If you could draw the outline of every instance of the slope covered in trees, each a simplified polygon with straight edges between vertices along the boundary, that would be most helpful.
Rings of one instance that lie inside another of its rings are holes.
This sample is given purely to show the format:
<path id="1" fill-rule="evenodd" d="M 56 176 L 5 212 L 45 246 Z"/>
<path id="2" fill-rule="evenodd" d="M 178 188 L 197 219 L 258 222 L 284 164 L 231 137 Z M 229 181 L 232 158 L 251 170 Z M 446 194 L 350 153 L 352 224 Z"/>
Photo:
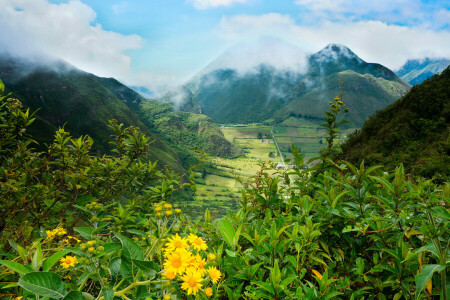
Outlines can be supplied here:
<path id="1" fill-rule="evenodd" d="M 413 174 L 429 177 L 446 178 L 450 177 L 450 154 L 449 133 L 450 111 L 450 68 L 446 68 L 441 75 L 436 75 L 411 89 L 409 93 L 383 110 L 379 111 L 367 121 L 359 132 L 350 136 L 344 144 L 342 158 L 354 163 L 359 163 L 364 159 L 367 164 L 383 164 L 392 170 L 398 163 L 403 162 L 407 171 Z"/>

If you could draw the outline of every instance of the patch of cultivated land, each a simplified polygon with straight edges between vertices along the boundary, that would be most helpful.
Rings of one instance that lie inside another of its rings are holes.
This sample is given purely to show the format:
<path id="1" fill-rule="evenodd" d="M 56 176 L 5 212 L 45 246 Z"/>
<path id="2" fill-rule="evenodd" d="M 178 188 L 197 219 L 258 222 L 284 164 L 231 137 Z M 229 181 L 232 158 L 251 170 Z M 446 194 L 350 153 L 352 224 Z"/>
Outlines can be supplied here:
<path id="1" fill-rule="evenodd" d="M 197 174 L 196 180 L 197 185 L 193 200 L 181 202 L 179 206 L 188 214 L 195 217 L 202 216 L 207 207 L 213 216 L 220 216 L 225 214 L 228 210 L 237 208 L 236 200 L 241 198 L 241 186 L 234 176 L 238 176 L 244 180 L 256 174 L 260 169 L 259 164 L 264 161 L 270 161 L 276 164 L 282 163 L 271 135 L 271 126 L 255 124 L 247 125 L 221 126 L 225 137 L 243 150 L 243 156 L 233 159 L 217 157 L 208 157 L 209 162 L 213 167 L 207 168 L 206 174 Z M 292 158 L 291 149 L 292 144 L 300 147 L 305 155 L 305 161 L 318 155 L 318 150 L 322 147 L 321 140 L 325 144 L 325 130 L 319 126 L 322 121 L 291 117 L 284 122 L 274 127 L 274 135 L 286 160 Z M 350 129 L 343 132 L 345 135 Z"/>

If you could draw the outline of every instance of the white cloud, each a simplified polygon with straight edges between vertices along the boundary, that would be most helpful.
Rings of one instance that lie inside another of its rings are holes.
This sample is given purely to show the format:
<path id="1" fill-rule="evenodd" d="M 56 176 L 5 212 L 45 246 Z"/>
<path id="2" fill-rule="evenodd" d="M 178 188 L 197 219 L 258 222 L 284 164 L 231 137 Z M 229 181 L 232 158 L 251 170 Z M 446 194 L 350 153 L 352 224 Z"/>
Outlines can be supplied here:
<path id="1" fill-rule="evenodd" d="M 229 6 L 235 3 L 246 3 L 250 1 L 248 0 L 187 0 L 187 2 L 192 3 L 196 8 L 201 9 L 205 9 L 212 8 L 220 6 Z"/>
<path id="2" fill-rule="evenodd" d="M 294 2 L 302 8 L 302 16 L 310 18 L 316 22 L 320 19 L 335 20 L 377 20 L 389 23 L 399 23 L 411 25 L 418 25 L 418 24 L 432 28 L 441 28 L 450 24 L 450 19 L 447 17 L 450 12 L 449 10 L 440 8 L 443 1 L 439 0 L 427 2 L 419 0 L 324 0 L 298 0 Z M 442 19 L 438 22 L 434 19 L 437 17 Z"/>
<path id="3" fill-rule="evenodd" d="M 329 43 L 337 43 L 345 45 L 366 61 L 380 63 L 392 69 L 400 67 L 408 58 L 437 57 L 443 57 L 450 58 L 450 32 L 445 30 L 435 31 L 422 27 L 411 27 L 388 24 L 380 21 L 328 22 L 324 22 L 320 25 L 308 26 L 296 24 L 290 16 L 273 13 L 259 16 L 241 15 L 230 17 L 223 17 L 219 25 L 218 34 L 223 38 L 229 41 L 238 41 L 251 39 L 257 36 L 272 35 L 280 37 L 296 45 L 303 50 L 311 53 L 319 50 Z"/>
<path id="4" fill-rule="evenodd" d="M 96 14 L 93 9 L 77 0 L 72 0 L 67 3 L 57 4 L 51 4 L 44 0 L 2 0 L 2 8 L 0 12 L 0 52 L 5 52 L 15 55 L 29 58 L 38 55 L 46 54 L 63 59 L 81 69 L 102 76 L 111 76 L 121 79 L 128 73 L 130 64 L 130 57 L 123 53 L 127 50 L 141 48 L 141 38 L 136 35 L 124 35 L 114 32 L 104 30 L 101 25 L 92 23 L 96 21 Z"/>

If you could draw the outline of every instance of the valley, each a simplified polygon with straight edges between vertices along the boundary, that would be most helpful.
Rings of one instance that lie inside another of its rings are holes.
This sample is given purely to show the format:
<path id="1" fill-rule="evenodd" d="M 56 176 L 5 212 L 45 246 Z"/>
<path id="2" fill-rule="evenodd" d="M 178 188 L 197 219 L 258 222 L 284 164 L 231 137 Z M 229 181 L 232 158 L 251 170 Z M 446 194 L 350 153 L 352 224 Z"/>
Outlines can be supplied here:
<path id="1" fill-rule="evenodd" d="M 286 164 L 289 168 L 289 161 L 292 157 L 291 148 L 293 144 L 305 154 L 305 162 L 319 155 L 319 150 L 325 142 L 326 131 L 319 125 L 324 121 L 316 120 L 310 120 L 303 118 L 292 117 L 275 126 L 270 126 L 258 123 L 248 124 L 228 124 L 219 126 L 226 139 L 242 150 L 242 156 L 235 158 L 226 158 L 215 156 L 208 156 L 204 171 L 199 171 L 196 177 L 196 191 L 190 200 L 177 201 L 179 207 L 190 216 L 194 218 L 201 216 L 207 208 L 214 217 L 223 216 L 227 211 L 237 209 L 237 202 L 241 197 L 242 186 L 235 177 L 238 177 L 244 181 L 255 175 L 261 168 L 261 164 L 265 162 L 273 168 L 267 172 L 276 173 L 283 162 L 277 149 L 275 140 Z M 355 129 L 350 128 L 342 131 L 340 135 L 344 138 Z M 315 164 L 312 162 L 307 165 Z"/>

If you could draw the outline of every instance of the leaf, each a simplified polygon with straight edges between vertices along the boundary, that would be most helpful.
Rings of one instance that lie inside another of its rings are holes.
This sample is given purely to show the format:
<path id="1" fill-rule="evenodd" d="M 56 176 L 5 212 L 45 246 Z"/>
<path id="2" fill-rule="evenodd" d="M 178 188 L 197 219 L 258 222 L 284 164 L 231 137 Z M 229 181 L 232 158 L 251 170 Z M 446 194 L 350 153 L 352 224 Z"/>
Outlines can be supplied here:
<path id="1" fill-rule="evenodd" d="M 43 256 L 40 242 L 38 242 L 38 246 L 37 246 L 36 250 L 32 259 L 32 266 L 35 271 L 39 271 L 40 267 L 42 266 L 43 260 Z"/>
<path id="2" fill-rule="evenodd" d="M 275 260 L 273 270 L 272 268 L 271 276 L 271 280 L 273 285 L 278 284 L 281 280 L 281 273 L 278 264 L 278 260 Z"/>
<path id="3" fill-rule="evenodd" d="M 30 292 L 36 295 L 45 296 L 51 298 L 58 299 L 62 299 L 66 293 L 65 291 L 64 284 L 61 279 L 56 273 L 48 272 L 34 272 L 23 275 L 19 280 L 18 283 L 21 287 Z"/>
<path id="4" fill-rule="evenodd" d="M 52 267 L 64 256 L 71 252 L 68 250 L 63 250 L 53 254 L 53 255 L 46 259 L 43 265 L 43 271 L 45 272 L 49 271 L 51 267 Z"/>
<path id="5" fill-rule="evenodd" d="M 81 292 L 77 291 L 71 291 L 62 299 L 65 300 L 85 300 L 85 298 Z"/>
<path id="6" fill-rule="evenodd" d="M 102 289 L 102 292 L 105 300 L 113 300 L 114 296 L 114 291 L 111 289 Z"/>
<path id="7" fill-rule="evenodd" d="M 150 261 L 146 261 L 136 260 L 133 259 L 132 261 L 134 265 L 135 265 L 141 270 L 145 273 L 149 275 L 154 275 L 156 274 L 159 267 L 156 263 Z"/>
<path id="8" fill-rule="evenodd" d="M 132 259 L 141 260 L 143 260 L 143 256 L 144 256 L 142 249 L 132 240 L 118 233 L 114 233 L 117 238 L 121 241 L 122 245 L 122 255 Z"/>
<path id="9" fill-rule="evenodd" d="M 319 278 L 320 281 L 322 279 L 322 275 L 317 271 L 313 269 L 310 270 Z"/>
<path id="10" fill-rule="evenodd" d="M 82 237 L 88 240 L 91 240 L 92 238 L 92 234 L 94 230 L 92 227 L 75 227 L 74 230 L 78 232 Z"/>
<path id="11" fill-rule="evenodd" d="M 233 242 L 235 235 L 234 227 L 232 225 L 229 221 L 225 219 L 222 219 L 218 221 L 218 228 L 224 240 L 228 245 L 228 246 L 234 250 L 233 243 Z"/>
<path id="12" fill-rule="evenodd" d="M 107 253 L 115 251 L 122 249 L 122 244 L 117 242 L 112 242 L 114 243 L 108 243 L 104 244 L 104 253 Z"/>
<path id="13" fill-rule="evenodd" d="M 431 265 L 424 265 L 422 269 L 422 272 L 416 276 L 416 280 L 417 290 L 416 292 L 417 296 L 420 295 L 421 292 L 425 287 L 427 283 L 432 277 L 434 272 L 439 271 L 441 271 L 445 269 L 445 265 L 429 264 Z"/>
<path id="14" fill-rule="evenodd" d="M 24 248 L 17 244 L 11 241 L 8 241 L 13 248 L 18 252 L 22 260 L 25 261 L 27 260 L 27 252 Z"/>
<path id="15" fill-rule="evenodd" d="M 21 275 L 23 275 L 34 271 L 31 267 L 23 265 L 19 263 L 13 261 L 5 260 L 0 260 L 0 264 L 4 265 L 5 266 L 11 270 L 20 274 Z"/>

